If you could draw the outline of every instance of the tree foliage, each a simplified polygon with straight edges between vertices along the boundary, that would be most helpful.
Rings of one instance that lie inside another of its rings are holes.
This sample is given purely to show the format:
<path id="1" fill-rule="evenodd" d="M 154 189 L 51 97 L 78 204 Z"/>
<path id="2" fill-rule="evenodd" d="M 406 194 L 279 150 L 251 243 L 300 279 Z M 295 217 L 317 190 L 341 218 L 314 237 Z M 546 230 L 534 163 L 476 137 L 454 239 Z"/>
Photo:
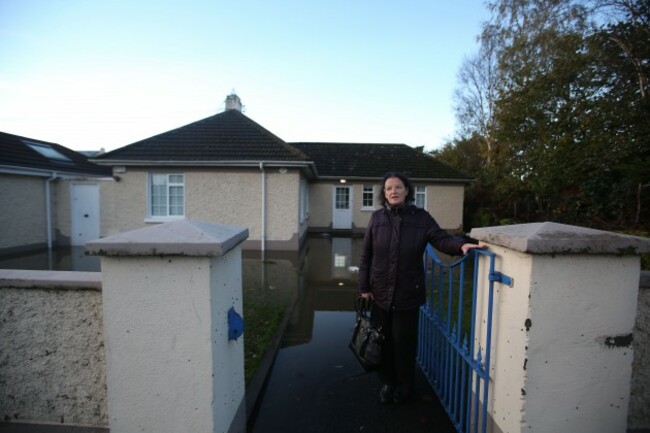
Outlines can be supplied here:
<path id="1" fill-rule="evenodd" d="M 460 169 L 475 175 L 478 180 L 468 193 L 468 199 L 476 201 L 467 209 L 477 215 L 469 219 L 471 225 L 518 221 L 548 220 L 603 228 L 648 227 L 650 198 L 650 108 L 648 93 L 648 80 L 650 65 L 650 16 L 647 0 L 495 0 L 488 4 L 493 17 L 484 25 L 480 39 L 481 47 L 477 55 L 466 60 L 459 71 L 455 110 L 460 127 L 458 138 L 437 152 L 437 156 Z"/>

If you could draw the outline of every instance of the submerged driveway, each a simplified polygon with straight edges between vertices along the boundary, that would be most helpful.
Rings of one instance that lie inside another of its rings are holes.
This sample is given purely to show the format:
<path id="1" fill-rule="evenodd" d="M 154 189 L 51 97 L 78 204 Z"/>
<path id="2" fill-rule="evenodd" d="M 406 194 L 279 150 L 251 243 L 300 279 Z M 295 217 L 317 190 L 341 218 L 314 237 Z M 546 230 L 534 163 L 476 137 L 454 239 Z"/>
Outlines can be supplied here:
<path id="1" fill-rule="evenodd" d="M 414 399 L 399 405 L 380 405 L 379 400 L 379 383 L 375 373 L 364 374 L 347 346 L 352 333 L 354 322 L 353 302 L 356 297 L 356 275 L 349 272 L 349 266 L 355 266 L 358 255 L 353 254 L 357 240 L 311 239 L 306 278 L 270 375 L 265 393 L 262 397 L 257 415 L 248 427 L 251 433 L 285 433 L 366 432 L 381 433 L 456 432 L 423 375 L 418 370 Z"/>

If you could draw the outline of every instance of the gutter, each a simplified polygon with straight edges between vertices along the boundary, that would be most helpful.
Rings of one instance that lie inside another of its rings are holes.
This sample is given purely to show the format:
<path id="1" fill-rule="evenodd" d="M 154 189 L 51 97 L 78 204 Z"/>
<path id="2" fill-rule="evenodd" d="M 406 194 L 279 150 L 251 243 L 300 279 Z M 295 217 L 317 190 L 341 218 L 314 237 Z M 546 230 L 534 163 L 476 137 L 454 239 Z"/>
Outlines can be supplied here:
<path id="1" fill-rule="evenodd" d="M 25 167 L 6 165 L 0 164 L 0 173 L 15 175 L 20 175 L 38 177 L 48 177 L 52 176 L 52 173 L 56 173 L 56 178 L 69 180 L 80 179 L 98 179 L 109 178 L 112 176 L 80 172 L 60 170 L 54 171 L 51 169 L 42 169 Z"/>
<path id="2" fill-rule="evenodd" d="M 88 160 L 98 165 L 105 166 L 121 165 L 130 166 L 225 166 L 254 167 L 259 165 L 258 161 L 244 160 L 212 160 L 208 161 L 194 160 L 139 160 L 127 159 L 123 160 L 117 159 L 90 159 Z M 279 160 L 275 161 L 265 161 L 266 166 L 281 167 L 306 167 L 314 164 L 314 161 L 286 161 Z"/>

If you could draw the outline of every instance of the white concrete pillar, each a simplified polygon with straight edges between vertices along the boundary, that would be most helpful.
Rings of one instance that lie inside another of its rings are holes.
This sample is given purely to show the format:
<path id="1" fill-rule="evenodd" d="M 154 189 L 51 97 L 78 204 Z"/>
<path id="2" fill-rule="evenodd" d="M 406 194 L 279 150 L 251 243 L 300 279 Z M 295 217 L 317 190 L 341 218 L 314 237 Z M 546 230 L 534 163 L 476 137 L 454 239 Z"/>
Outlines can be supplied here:
<path id="1" fill-rule="evenodd" d="M 513 278 L 514 286 L 495 285 L 495 319 L 493 331 L 489 411 L 491 432 L 549 432 L 625 433 L 633 356 L 632 341 L 636 315 L 640 268 L 639 254 L 650 251 L 650 239 L 546 222 L 541 223 L 474 229 L 470 235 L 485 244 L 497 255 L 496 270 Z"/>
<path id="2" fill-rule="evenodd" d="M 87 253 L 101 256 L 109 425 L 111 433 L 153 432 L 157 433 L 245 431 L 244 374 L 243 338 L 229 339 L 228 311 L 232 308 L 242 315 L 241 243 L 248 237 L 248 229 L 187 220 L 181 220 L 103 238 L 86 244 Z"/>

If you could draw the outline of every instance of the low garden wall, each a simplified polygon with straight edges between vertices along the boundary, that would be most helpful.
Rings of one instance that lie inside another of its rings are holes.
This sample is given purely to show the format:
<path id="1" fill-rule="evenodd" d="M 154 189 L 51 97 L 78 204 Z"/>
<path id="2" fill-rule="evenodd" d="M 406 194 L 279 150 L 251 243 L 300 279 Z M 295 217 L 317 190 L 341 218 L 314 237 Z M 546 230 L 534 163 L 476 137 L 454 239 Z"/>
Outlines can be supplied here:
<path id="1" fill-rule="evenodd" d="M 26 271 L 0 270 L 0 378 L 0 422 L 40 423 L 108 427 L 105 354 L 102 319 L 101 274 L 87 272 Z M 650 272 L 642 272 L 634 342 L 634 359 L 628 421 L 628 431 L 650 429 Z"/>
<path id="2" fill-rule="evenodd" d="M 85 272 L 24 271 L 0 270 L 0 390 L 0 415 L 5 422 L 28 422 L 104 426 L 108 425 L 104 344 L 102 318 L 101 274 Z"/>

